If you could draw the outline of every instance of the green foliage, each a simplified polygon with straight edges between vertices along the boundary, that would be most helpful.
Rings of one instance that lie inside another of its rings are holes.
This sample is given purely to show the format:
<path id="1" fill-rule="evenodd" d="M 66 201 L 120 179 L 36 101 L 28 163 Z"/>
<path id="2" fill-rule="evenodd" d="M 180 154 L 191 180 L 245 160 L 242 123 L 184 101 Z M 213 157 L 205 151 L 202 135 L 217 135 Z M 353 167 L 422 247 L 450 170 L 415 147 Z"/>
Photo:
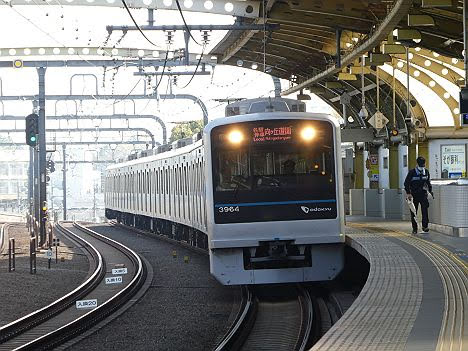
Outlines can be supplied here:
<path id="1" fill-rule="evenodd" d="M 203 120 L 200 120 L 196 121 L 192 121 L 184 123 L 177 124 L 172 130 L 170 140 L 168 141 L 172 142 L 181 139 L 189 137 L 203 130 L 204 125 L 203 124 Z"/>

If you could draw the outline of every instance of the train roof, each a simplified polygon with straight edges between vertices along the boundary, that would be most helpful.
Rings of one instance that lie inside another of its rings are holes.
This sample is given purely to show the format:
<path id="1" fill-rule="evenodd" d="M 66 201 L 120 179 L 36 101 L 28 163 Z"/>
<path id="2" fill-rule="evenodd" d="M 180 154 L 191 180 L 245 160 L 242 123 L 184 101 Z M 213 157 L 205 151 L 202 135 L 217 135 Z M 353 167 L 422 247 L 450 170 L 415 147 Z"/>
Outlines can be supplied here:
<path id="1" fill-rule="evenodd" d="M 145 163 L 161 160 L 183 154 L 191 151 L 202 145 L 202 139 L 192 144 L 187 145 L 183 147 L 160 153 L 157 154 L 126 161 L 112 165 L 106 168 L 106 170 L 112 170 L 124 167 L 132 166 L 140 164 Z"/>
<path id="2" fill-rule="evenodd" d="M 310 119 L 323 120 L 330 121 L 335 126 L 339 128 L 339 124 L 338 120 L 329 114 L 321 113 L 295 112 L 264 112 L 262 113 L 258 113 L 242 115 L 238 115 L 230 117 L 221 118 L 215 119 L 211 121 L 205 126 L 204 131 L 205 134 L 215 127 L 222 125 L 226 125 L 235 123 L 246 122 L 252 122 L 260 120 L 289 119 Z"/>
<path id="3" fill-rule="evenodd" d="M 205 126 L 203 133 L 208 135 L 212 129 L 218 126 L 244 122 L 252 122 L 261 120 L 288 119 L 308 119 L 323 120 L 331 122 L 336 128 L 340 128 L 337 119 L 328 114 L 320 113 L 294 112 L 263 112 L 261 113 L 255 113 L 214 119 Z M 126 161 L 109 166 L 106 170 L 113 170 L 123 167 L 132 166 L 140 164 L 168 158 L 186 153 L 202 145 L 202 140 L 199 140 L 194 143 L 178 148 L 163 152 L 157 154 Z"/>

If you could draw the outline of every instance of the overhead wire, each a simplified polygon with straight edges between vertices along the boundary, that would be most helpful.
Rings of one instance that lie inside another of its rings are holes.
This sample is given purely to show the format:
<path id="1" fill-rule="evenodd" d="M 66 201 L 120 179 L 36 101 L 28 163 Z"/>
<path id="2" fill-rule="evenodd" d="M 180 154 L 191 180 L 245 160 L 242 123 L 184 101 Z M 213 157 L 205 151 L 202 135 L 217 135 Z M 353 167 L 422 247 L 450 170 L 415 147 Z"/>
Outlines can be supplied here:
<path id="1" fill-rule="evenodd" d="M 176 4 L 177 6 L 182 19 L 187 32 L 188 32 L 193 41 L 198 45 L 201 46 L 193 36 L 190 30 L 189 29 L 184 16 L 180 5 L 179 0 L 176 0 Z"/>
<path id="2" fill-rule="evenodd" d="M 166 53 L 165 60 L 163 66 L 163 68 L 160 79 L 156 86 L 155 86 L 154 90 L 156 93 L 159 86 L 161 83 L 162 79 L 164 75 L 167 64 L 168 58 L 169 48 L 167 48 Z"/>
<path id="3" fill-rule="evenodd" d="M 266 11 L 265 7 L 267 1 L 263 0 L 262 9 L 263 7 L 263 72 L 266 72 Z"/>
<path id="4" fill-rule="evenodd" d="M 180 89 L 184 89 L 188 87 L 192 81 L 195 76 L 197 72 L 203 56 L 204 55 L 204 51 L 206 47 L 206 45 L 204 45 L 200 56 L 196 66 L 195 70 L 192 75 L 188 83 L 183 87 Z"/>
<path id="5" fill-rule="evenodd" d="M 127 12 L 132 20 L 134 24 L 145 39 L 152 45 L 159 48 L 159 46 L 153 43 L 144 33 L 140 27 L 137 23 L 132 14 L 125 0 L 121 0 Z"/>

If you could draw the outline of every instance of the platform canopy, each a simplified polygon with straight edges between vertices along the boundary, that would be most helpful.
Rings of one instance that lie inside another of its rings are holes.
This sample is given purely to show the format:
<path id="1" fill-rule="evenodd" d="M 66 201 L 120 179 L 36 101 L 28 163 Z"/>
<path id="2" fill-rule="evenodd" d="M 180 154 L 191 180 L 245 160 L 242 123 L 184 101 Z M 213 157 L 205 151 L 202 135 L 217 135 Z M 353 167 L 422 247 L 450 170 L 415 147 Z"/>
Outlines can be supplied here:
<path id="1" fill-rule="evenodd" d="M 358 114 L 364 107 L 370 117 L 380 110 L 389 121 L 389 125 L 395 129 L 406 129 L 405 119 L 411 118 L 414 125 L 425 130 L 429 127 L 460 127 L 459 104 L 459 87 L 465 84 L 465 73 L 463 65 L 463 1 L 449 0 L 273 0 L 228 1 L 218 0 L 173 0 L 129 0 L 125 3 L 133 9 L 179 10 L 185 12 L 198 12 L 235 16 L 235 24 L 244 25 L 255 24 L 257 29 L 230 30 L 220 42 L 205 55 L 210 60 L 215 57 L 218 64 L 225 64 L 263 71 L 277 77 L 287 79 L 290 83 L 290 87 L 281 92 L 285 96 L 301 92 L 305 94 L 314 93 L 329 104 L 347 120 L 351 126 L 364 125 Z M 123 7 L 123 2 L 114 0 L 68 0 L 60 2 L 60 6 Z M 29 0 L 2 0 L 0 5 L 13 7 L 27 5 L 55 6 L 51 1 L 38 2 Z M 138 50 L 140 57 L 155 56 L 155 51 Z M 365 54 L 364 69 L 360 61 Z M 5 55 L 9 50 L 2 50 L 1 55 Z M 363 84 L 360 75 L 364 75 Z M 361 91 L 365 91 L 363 100 Z M 343 113 L 343 101 L 346 107 Z"/>
<path id="2" fill-rule="evenodd" d="M 365 73 L 365 104 L 370 117 L 379 109 L 398 128 L 404 128 L 404 118 L 411 114 L 421 127 L 450 126 L 459 127 L 458 93 L 460 86 L 464 85 L 463 54 L 463 2 L 449 0 L 389 1 L 367 0 L 360 1 L 344 0 L 297 0 L 291 1 L 270 0 L 260 1 L 259 18 L 242 18 L 244 22 L 262 24 L 279 24 L 280 28 L 276 30 L 231 31 L 212 51 L 221 63 L 263 70 L 273 75 L 291 81 L 290 88 L 281 93 L 287 95 L 302 91 L 315 93 L 342 113 L 341 97 L 345 91 L 352 97 L 346 114 L 355 122 L 362 107 L 361 84 L 361 72 Z M 407 85 L 407 56 L 408 49 L 410 95 L 408 100 Z M 360 60 L 363 54 L 367 56 L 363 70 Z M 379 98 L 377 98 L 377 71 L 379 83 Z"/>

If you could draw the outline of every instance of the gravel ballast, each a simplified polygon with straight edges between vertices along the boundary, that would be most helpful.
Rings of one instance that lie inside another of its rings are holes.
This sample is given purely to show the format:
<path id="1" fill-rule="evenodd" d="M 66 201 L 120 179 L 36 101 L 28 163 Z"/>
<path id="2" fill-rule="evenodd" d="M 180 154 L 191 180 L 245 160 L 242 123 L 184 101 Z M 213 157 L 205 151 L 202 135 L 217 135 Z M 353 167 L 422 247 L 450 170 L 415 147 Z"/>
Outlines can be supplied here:
<path id="1" fill-rule="evenodd" d="M 210 275 L 208 257 L 178 246 L 124 228 L 101 225 L 90 228 L 124 244 L 146 258 L 153 267 L 154 273 L 151 286 L 143 298 L 128 310 L 92 335 L 67 349 L 68 350 L 161 350 L 211 350 L 218 340 L 226 331 L 229 326 L 231 313 L 237 306 L 238 287 L 226 287 L 221 285 Z M 189 257 L 188 263 L 184 263 L 184 255 Z M 178 255 L 174 258 L 172 254 L 174 249 Z"/>
<path id="2" fill-rule="evenodd" d="M 15 238 L 16 254 L 16 271 L 8 273 L 8 243 L 6 242 L 6 248 L 0 258 L 0 300 L 1 304 L 0 313 L 0 327 L 47 305 L 71 291 L 81 284 L 87 278 L 89 267 L 89 261 L 80 248 L 76 247 L 75 243 L 60 235 L 59 262 L 55 264 L 55 251 L 49 270 L 47 260 L 42 253 L 37 252 L 37 274 L 30 274 L 29 251 L 29 234 L 24 224 L 16 224 L 9 227 L 7 238 Z"/>

